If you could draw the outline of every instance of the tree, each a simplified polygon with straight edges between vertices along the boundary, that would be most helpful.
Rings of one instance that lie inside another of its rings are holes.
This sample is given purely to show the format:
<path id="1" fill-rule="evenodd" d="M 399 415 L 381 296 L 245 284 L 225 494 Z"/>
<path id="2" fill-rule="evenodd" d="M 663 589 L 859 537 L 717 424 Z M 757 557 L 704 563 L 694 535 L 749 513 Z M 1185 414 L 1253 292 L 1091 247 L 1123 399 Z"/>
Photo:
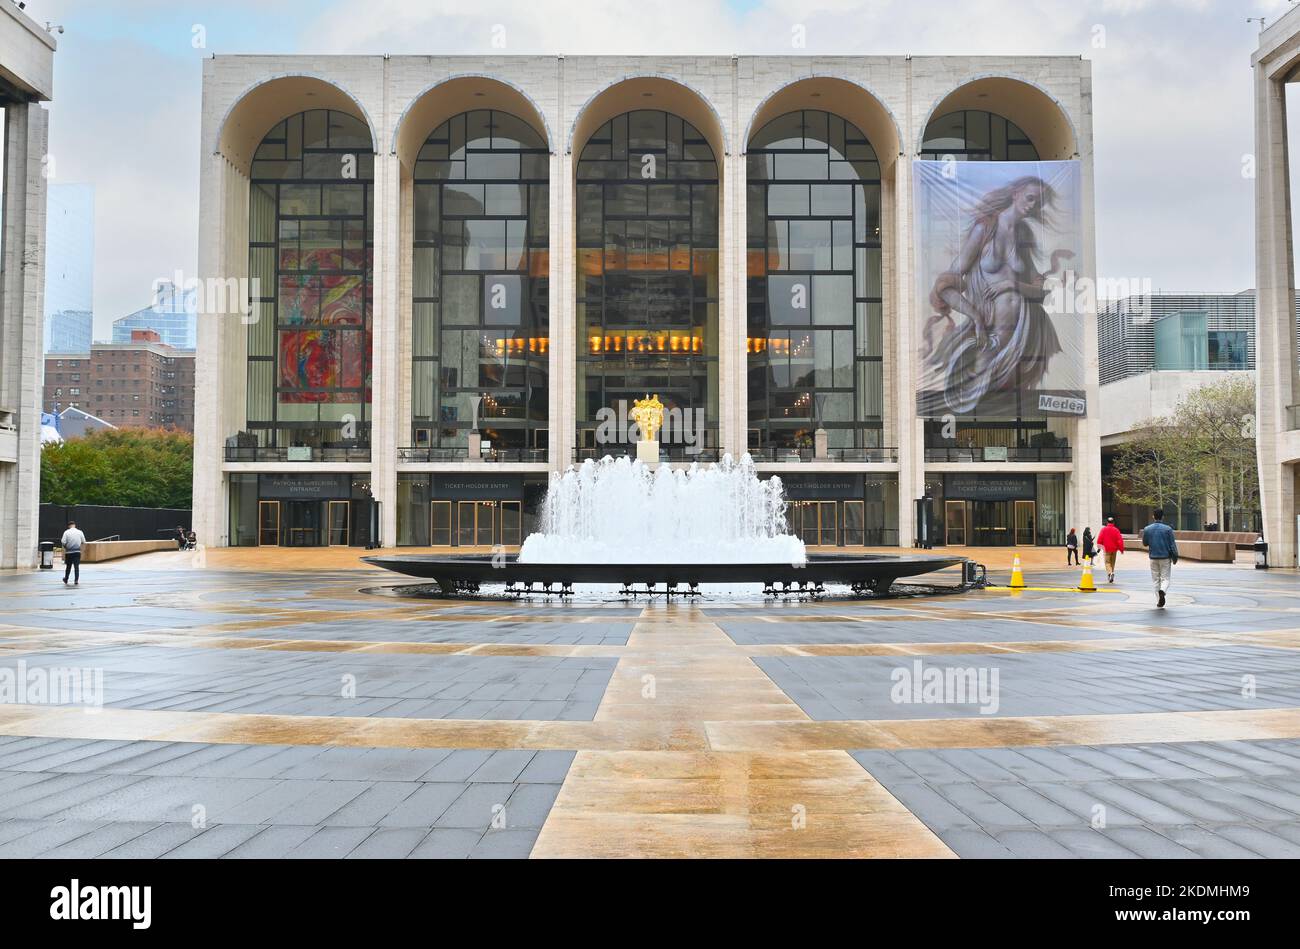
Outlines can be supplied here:
<path id="1" fill-rule="evenodd" d="M 1120 502 L 1170 510 L 1170 522 L 1178 525 L 1186 508 L 1200 496 L 1193 454 L 1178 432 L 1176 421 L 1170 417 L 1148 420 L 1140 437 L 1120 446 L 1112 470 L 1116 483 L 1116 497 Z"/>
<path id="2" fill-rule="evenodd" d="M 1244 376 L 1234 376 L 1195 390 L 1180 402 L 1175 417 L 1181 435 L 1197 458 L 1196 465 L 1203 482 L 1205 495 L 1219 513 L 1219 522 L 1226 528 L 1250 529 L 1255 514 L 1260 508 L 1260 501 L 1255 438 L 1255 386 L 1252 378 Z"/>
<path id="3" fill-rule="evenodd" d="M 1207 499 L 1218 511 L 1219 522 L 1224 528 L 1249 530 L 1260 507 L 1259 484 L 1255 450 L 1255 392 L 1253 379 L 1243 376 L 1232 376 L 1192 391 L 1178 403 L 1172 416 L 1147 421 L 1140 436 L 1119 448 L 1113 469 L 1117 499 L 1124 503 L 1171 508 L 1178 513 L 1171 521 L 1176 524 L 1189 503 Z"/>
<path id="4" fill-rule="evenodd" d="M 124 428 L 98 431 L 60 444 L 48 444 L 43 447 L 41 459 L 41 502 L 68 506 L 80 504 L 188 509 L 192 502 L 193 436 L 185 432 L 139 428 Z"/>

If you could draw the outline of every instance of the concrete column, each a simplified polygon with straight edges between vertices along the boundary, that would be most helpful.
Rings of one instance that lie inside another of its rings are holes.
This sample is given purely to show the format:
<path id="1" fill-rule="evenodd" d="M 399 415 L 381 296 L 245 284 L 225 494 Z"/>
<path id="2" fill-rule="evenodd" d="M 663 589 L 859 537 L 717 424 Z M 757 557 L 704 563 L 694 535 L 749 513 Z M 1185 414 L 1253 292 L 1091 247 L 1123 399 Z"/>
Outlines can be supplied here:
<path id="1" fill-rule="evenodd" d="M 372 316 L 372 400 L 369 410 L 371 425 L 371 493 L 380 504 L 380 539 L 383 546 L 395 546 L 397 533 L 396 452 L 400 430 L 408 427 L 400 417 L 399 377 L 406 367 L 400 363 L 398 338 L 401 321 L 399 261 L 401 257 L 401 163 L 395 153 L 380 153 L 375 157 L 374 215 L 375 240 L 374 305 Z"/>
<path id="2" fill-rule="evenodd" d="M 1279 448 L 1289 428 L 1288 407 L 1296 403 L 1294 284 L 1285 84 L 1271 80 L 1266 63 L 1255 66 L 1256 156 L 1256 235 L 1257 295 L 1256 327 L 1257 443 L 1264 535 L 1270 546 L 1269 563 L 1278 566 L 1297 566 L 1295 467 Z"/>
<path id="3" fill-rule="evenodd" d="M 747 241 L 746 214 L 746 160 L 744 154 L 729 154 L 721 163 L 720 201 L 719 346 L 719 443 L 723 451 L 738 459 L 747 449 L 747 360 L 745 343 L 747 331 L 746 298 Z"/>
<path id="4" fill-rule="evenodd" d="M 748 445 L 748 398 L 746 394 L 745 357 L 745 250 L 745 155 L 733 152 L 718 163 L 723 176 L 718 188 L 719 209 L 718 246 L 718 442 L 724 451 L 739 459 Z"/>
<path id="5" fill-rule="evenodd" d="M 43 300 L 46 200 L 47 184 L 42 163 L 47 153 L 47 112 L 36 103 L 12 103 L 5 107 L 2 226 L 3 280 L 0 284 L 0 317 L 4 326 L 0 350 L 0 407 L 13 413 L 13 423 L 17 430 L 16 460 L 0 463 L 0 568 L 29 567 L 36 563 L 40 486 L 40 419 L 43 364 Z"/>
<path id="6" fill-rule="evenodd" d="M 573 155 L 564 153 L 552 153 L 549 167 L 550 249 L 549 317 L 550 327 L 549 360 L 549 445 L 548 460 L 553 471 L 563 471 L 570 463 L 575 440 L 576 416 L 576 285 L 574 171 Z"/>
<path id="7" fill-rule="evenodd" d="M 917 358 L 913 342 L 912 326 L 920 316 L 913 286 L 914 265 L 912 243 L 912 158 L 909 144 L 907 153 L 897 158 L 892 176 L 892 187 L 882 182 L 882 229 L 886 239 L 892 246 L 893 270 L 890 294 L 893 304 L 886 303 L 884 321 L 890 328 L 892 346 L 885 350 L 885 359 L 892 362 L 893 386 L 886 388 L 887 410 L 893 414 L 899 457 L 898 525 L 900 546 L 911 546 L 915 533 L 914 500 L 924 495 L 925 477 L 923 423 L 916 413 Z M 905 130 L 907 143 L 912 140 L 909 130 Z M 889 216 L 884 216 L 887 208 L 893 208 Z"/>

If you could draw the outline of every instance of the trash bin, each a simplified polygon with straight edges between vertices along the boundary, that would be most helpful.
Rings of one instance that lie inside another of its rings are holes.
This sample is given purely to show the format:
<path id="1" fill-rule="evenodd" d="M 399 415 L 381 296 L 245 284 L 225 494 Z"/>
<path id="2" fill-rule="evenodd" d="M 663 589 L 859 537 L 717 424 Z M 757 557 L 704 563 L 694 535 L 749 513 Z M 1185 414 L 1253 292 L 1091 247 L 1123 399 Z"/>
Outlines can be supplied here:
<path id="1" fill-rule="evenodd" d="M 1270 569 L 1267 560 L 1268 545 L 1261 535 L 1254 544 L 1255 558 L 1255 569 Z"/>
<path id="2" fill-rule="evenodd" d="M 43 570 L 53 569 L 54 565 L 54 552 L 55 546 L 54 542 L 46 540 L 39 543 L 39 568 Z"/>

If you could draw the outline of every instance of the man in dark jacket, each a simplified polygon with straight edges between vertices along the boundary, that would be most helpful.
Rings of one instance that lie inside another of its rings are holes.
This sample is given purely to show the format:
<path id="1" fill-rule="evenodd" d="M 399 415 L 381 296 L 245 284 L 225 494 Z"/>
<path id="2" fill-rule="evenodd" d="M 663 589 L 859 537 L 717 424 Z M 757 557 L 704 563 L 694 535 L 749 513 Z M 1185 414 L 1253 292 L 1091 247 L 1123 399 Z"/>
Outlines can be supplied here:
<path id="1" fill-rule="evenodd" d="M 1156 510 L 1153 515 L 1153 522 L 1143 529 L 1142 542 L 1149 552 L 1151 571 L 1157 594 L 1157 608 L 1164 608 L 1166 601 L 1166 594 L 1170 585 L 1172 566 L 1176 564 L 1179 556 L 1173 529 L 1163 522 L 1163 510 Z"/>

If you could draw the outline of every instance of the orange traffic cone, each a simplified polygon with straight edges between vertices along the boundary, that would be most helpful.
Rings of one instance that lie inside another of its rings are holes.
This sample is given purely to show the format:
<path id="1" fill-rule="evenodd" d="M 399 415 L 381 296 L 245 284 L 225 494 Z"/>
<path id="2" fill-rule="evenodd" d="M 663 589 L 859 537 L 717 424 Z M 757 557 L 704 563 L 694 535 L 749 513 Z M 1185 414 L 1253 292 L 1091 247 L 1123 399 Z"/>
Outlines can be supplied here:
<path id="1" fill-rule="evenodd" d="M 1080 592 L 1097 592 L 1092 573 L 1092 558 L 1085 558 L 1083 561 L 1081 578 L 1080 583 L 1077 589 Z"/>
<path id="2" fill-rule="evenodd" d="M 1013 589 L 1023 589 L 1027 587 L 1023 576 L 1020 558 L 1018 554 L 1014 557 L 1009 587 Z"/>

